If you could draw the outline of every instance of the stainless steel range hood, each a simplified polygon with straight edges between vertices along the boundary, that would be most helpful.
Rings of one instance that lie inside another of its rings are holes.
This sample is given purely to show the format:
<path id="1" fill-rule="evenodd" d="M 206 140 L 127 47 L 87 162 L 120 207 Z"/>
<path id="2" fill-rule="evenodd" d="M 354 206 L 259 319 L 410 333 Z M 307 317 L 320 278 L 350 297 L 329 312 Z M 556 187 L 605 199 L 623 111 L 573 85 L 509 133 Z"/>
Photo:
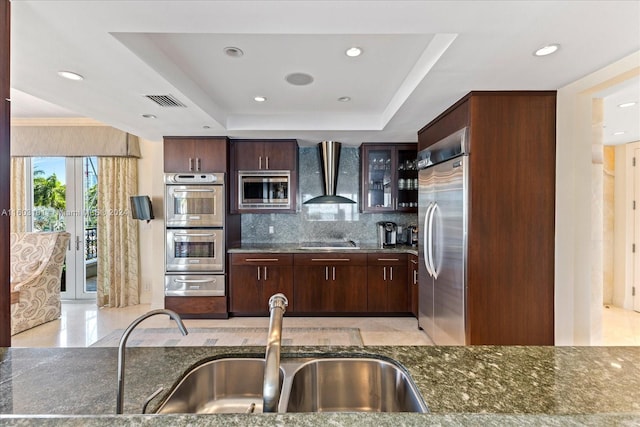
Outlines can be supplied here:
<path id="1" fill-rule="evenodd" d="M 339 161 L 340 157 L 341 143 L 334 141 L 323 141 L 318 144 L 320 152 L 320 158 L 323 176 L 324 194 L 304 202 L 304 204 L 324 204 L 355 203 L 352 199 L 336 195 Z"/>

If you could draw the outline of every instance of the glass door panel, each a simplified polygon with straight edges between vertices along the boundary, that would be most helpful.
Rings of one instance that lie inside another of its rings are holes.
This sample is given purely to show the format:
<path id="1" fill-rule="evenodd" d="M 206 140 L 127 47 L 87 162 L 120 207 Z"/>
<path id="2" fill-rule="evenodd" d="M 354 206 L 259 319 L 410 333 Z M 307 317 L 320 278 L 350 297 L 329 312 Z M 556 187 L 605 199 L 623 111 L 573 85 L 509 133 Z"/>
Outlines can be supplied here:
<path id="1" fill-rule="evenodd" d="M 416 150 L 398 150 L 397 173 L 398 203 L 397 210 L 402 211 L 417 211 L 418 201 L 418 172 L 416 166 Z"/>
<path id="2" fill-rule="evenodd" d="M 368 150 L 365 158 L 369 175 L 368 190 L 365 196 L 366 208 L 393 209 L 392 184 L 392 150 L 388 149 L 380 149 L 378 150 Z"/>
<path id="3" fill-rule="evenodd" d="M 31 159 L 32 222 L 31 227 L 33 231 L 68 231 L 71 236 L 61 280 L 61 298 L 66 299 L 86 299 L 95 298 L 97 262 L 96 196 L 97 184 L 97 158 L 36 157 Z"/>

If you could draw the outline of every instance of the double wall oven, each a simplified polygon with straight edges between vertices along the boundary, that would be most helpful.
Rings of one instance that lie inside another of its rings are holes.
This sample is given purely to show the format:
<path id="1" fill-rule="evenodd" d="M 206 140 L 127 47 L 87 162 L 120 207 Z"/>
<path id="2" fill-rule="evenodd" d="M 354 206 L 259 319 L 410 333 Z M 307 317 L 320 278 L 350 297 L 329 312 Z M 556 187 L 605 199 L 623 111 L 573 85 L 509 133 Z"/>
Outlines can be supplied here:
<path id="1" fill-rule="evenodd" d="M 225 193 L 223 173 L 208 173 L 206 174 L 166 174 L 164 178 L 165 184 L 165 214 L 166 234 L 165 267 L 165 296 L 225 296 Z"/>

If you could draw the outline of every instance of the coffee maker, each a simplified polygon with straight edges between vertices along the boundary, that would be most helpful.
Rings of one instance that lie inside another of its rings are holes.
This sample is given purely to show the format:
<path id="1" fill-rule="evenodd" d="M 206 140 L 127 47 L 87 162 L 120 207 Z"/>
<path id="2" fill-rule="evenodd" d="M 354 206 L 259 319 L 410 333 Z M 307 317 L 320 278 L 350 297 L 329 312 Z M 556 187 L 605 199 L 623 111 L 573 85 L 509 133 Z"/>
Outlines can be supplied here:
<path id="1" fill-rule="evenodd" d="M 395 247 L 397 240 L 397 224 L 393 222 L 387 221 L 381 221 L 377 223 L 378 245 L 381 248 Z"/>
<path id="2" fill-rule="evenodd" d="M 409 225 L 406 230 L 406 243 L 407 245 L 416 246 L 418 245 L 418 230 L 417 226 L 413 225 Z"/>

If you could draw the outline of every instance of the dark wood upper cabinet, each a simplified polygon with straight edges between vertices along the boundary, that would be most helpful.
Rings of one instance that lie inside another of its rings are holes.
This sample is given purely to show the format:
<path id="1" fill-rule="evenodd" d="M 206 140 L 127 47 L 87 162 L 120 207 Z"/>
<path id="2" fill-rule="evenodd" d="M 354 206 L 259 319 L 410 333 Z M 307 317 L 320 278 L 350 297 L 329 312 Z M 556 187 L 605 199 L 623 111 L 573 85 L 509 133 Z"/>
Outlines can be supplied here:
<path id="1" fill-rule="evenodd" d="M 363 143 L 360 148 L 361 164 L 361 193 L 360 211 L 368 213 L 397 211 L 404 212 L 417 212 L 418 195 L 416 162 L 417 144 L 413 143 L 399 144 L 375 143 Z"/>
<path id="2" fill-rule="evenodd" d="M 192 172 L 227 172 L 227 149 L 228 141 L 226 137 L 164 137 L 164 171 L 181 173 Z"/>
<path id="3" fill-rule="evenodd" d="M 234 152 L 233 161 L 233 166 L 236 171 L 273 170 L 287 170 L 292 171 L 297 170 L 297 140 L 234 140 L 232 144 Z"/>
<path id="4" fill-rule="evenodd" d="M 298 145 L 296 139 L 276 140 L 233 139 L 230 144 L 230 161 L 229 182 L 230 186 L 229 207 L 231 213 L 295 213 L 298 208 Z M 258 208 L 239 208 L 238 198 L 239 194 L 239 180 L 238 171 L 265 171 L 265 175 L 270 171 L 289 171 L 288 195 L 290 203 L 289 209 L 277 208 L 269 208 L 262 206 Z"/>
<path id="5" fill-rule="evenodd" d="M 470 147 L 468 164 L 469 182 L 468 198 L 466 340 L 468 344 L 505 345 L 554 345 L 554 267 L 555 211 L 556 123 L 556 93 L 552 91 L 518 91 L 514 92 L 471 92 L 418 132 L 419 148 L 424 149 L 457 130 L 469 125 Z"/>

